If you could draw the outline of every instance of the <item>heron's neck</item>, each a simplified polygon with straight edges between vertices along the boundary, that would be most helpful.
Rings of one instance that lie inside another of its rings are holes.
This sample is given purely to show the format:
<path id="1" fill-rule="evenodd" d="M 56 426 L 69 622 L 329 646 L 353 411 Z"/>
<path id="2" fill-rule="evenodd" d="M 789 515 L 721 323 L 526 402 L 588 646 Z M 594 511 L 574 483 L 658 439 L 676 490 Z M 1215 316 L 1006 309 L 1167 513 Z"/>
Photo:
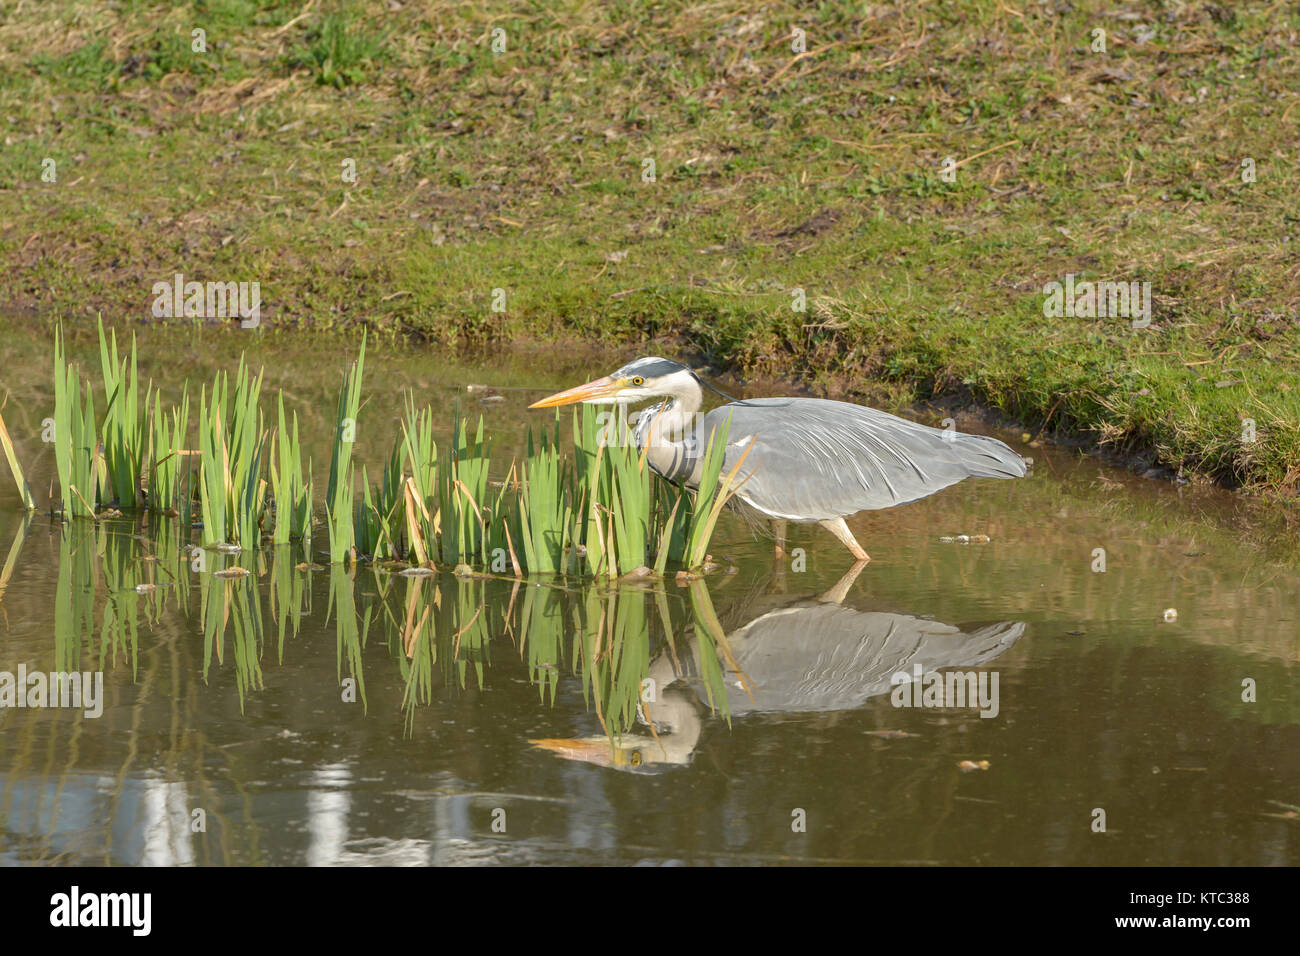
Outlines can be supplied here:
<path id="1" fill-rule="evenodd" d="M 682 441 L 691 428 L 693 416 L 698 412 L 702 404 L 702 393 L 698 384 L 691 378 L 682 383 L 680 388 L 663 402 L 646 410 L 648 424 L 641 432 L 639 443 L 642 447 L 648 445 L 652 448 Z"/>
<path id="2" fill-rule="evenodd" d="M 638 707 L 637 717 L 639 722 L 654 729 L 657 739 L 647 746 L 656 761 L 671 764 L 685 764 L 689 762 L 702 734 L 703 726 L 699 711 L 698 697 L 684 686 L 672 686 L 679 678 L 673 657 L 662 653 L 651 663 L 646 676 L 653 680 L 657 699 L 653 702 L 643 701 Z"/>
<path id="3" fill-rule="evenodd" d="M 661 695 L 657 704 L 642 704 L 642 716 L 646 725 L 653 725 L 657 736 L 647 749 L 658 748 L 653 758 L 661 763 L 681 765 L 689 763 L 702 734 L 703 724 L 698 712 L 696 700 L 688 691 L 674 688 Z"/>
<path id="4" fill-rule="evenodd" d="M 679 381 L 667 400 L 642 411 L 636 427 L 637 445 L 645 451 L 646 459 L 653 470 L 672 481 L 684 481 L 688 484 L 697 479 L 700 463 L 694 440 L 694 416 L 702 405 L 702 395 L 699 385 L 692 376 L 687 376 L 684 381 Z"/>

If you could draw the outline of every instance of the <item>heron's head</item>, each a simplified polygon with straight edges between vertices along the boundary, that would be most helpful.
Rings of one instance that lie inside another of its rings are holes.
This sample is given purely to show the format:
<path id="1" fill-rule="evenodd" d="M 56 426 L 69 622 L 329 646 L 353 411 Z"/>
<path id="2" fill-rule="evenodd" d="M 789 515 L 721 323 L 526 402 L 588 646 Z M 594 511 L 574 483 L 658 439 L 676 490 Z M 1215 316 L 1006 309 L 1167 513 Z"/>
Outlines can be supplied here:
<path id="1" fill-rule="evenodd" d="M 578 403 L 627 405 L 664 397 L 680 399 L 699 394 L 699 380 L 690 369 L 679 363 L 656 357 L 647 357 L 634 360 L 606 377 L 551 395 L 532 404 L 530 408 L 546 408 Z"/>
<path id="2" fill-rule="evenodd" d="M 613 738 L 606 736 L 530 740 L 533 746 L 569 760 L 625 771 L 649 774 L 690 764 L 703 730 L 701 718 L 702 705 L 694 690 L 684 683 L 666 686 L 653 706 L 644 701 L 637 706 L 637 722 L 651 728 L 653 736 L 625 733 Z M 651 667 L 651 673 L 673 673 L 670 660 L 661 655 Z"/>

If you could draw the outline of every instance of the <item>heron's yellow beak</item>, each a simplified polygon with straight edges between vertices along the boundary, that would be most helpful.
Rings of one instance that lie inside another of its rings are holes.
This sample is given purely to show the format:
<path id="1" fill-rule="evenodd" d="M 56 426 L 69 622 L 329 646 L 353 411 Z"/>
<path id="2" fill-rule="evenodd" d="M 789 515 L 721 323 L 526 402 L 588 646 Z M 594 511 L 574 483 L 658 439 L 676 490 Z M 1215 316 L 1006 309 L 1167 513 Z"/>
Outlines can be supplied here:
<path id="1" fill-rule="evenodd" d="M 606 766 L 615 766 L 624 762 L 617 750 L 606 737 L 589 737 L 572 739 L 534 739 L 529 741 L 534 747 L 550 752 L 566 759 Z"/>
<path id="2" fill-rule="evenodd" d="M 530 408 L 545 408 L 561 406 L 586 401 L 607 398 L 615 395 L 625 387 L 625 380 L 606 376 L 588 383 L 551 395 L 532 404 Z"/>
<path id="3" fill-rule="evenodd" d="M 647 763 L 652 749 L 651 739 L 633 735 L 626 735 L 616 745 L 604 736 L 580 738 L 536 739 L 529 741 L 533 746 L 569 760 L 588 763 L 623 770 L 637 770 Z M 653 753 L 661 752 L 659 745 L 653 744 Z"/>

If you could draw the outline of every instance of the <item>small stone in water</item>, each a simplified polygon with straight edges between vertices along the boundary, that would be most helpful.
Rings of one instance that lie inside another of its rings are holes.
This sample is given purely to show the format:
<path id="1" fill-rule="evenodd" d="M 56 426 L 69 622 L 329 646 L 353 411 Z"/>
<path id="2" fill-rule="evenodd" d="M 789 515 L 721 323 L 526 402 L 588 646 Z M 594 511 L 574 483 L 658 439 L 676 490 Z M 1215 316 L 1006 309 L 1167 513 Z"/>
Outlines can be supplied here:
<path id="1" fill-rule="evenodd" d="M 1166 608 L 1163 613 L 1163 620 L 1168 623 L 1171 623 L 1177 620 L 1178 613 L 1175 608 Z"/>

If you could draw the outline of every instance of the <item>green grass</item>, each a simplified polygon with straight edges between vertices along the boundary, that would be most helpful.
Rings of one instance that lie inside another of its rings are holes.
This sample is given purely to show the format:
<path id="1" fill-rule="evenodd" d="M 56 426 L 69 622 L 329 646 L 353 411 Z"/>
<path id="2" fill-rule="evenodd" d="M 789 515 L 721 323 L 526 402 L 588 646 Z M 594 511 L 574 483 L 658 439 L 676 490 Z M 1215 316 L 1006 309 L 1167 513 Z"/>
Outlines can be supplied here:
<path id="1" fill-rule="evenodd" d="M 798 378 L 816 392 L 894 407 L 937 396 L 968 396 L 1016 417 L 1032 433 L 1087 441 L 1184 474 L 1286 496 L 1300 489 L 1300 285 L 1295 281 L 1300 175 L 1293 149 L 1300 108 L 1300 7 L 1257 2 L 1176 5 L 1137 0 L 1122 20 L 1102 1 L 1020 5 L 986 1 L 904 4 L 666 3 L 651 7 L 573 2 L 544 9 L 512 3 L 383 11 L 352 3 L 200 6 L 51 2 L 15 10 L 0 27 L 0 53 L 16 65 L 0 82 L 0 106 L 8 120 L 0 183 L 8 194 L 0 245 L 13 277 L 6 308 L 72 320 L 91 310 L 140 315 L 152 285 L 181 269 L 197 280 L 261 279 L 266 323 L 307 328 L 363 325 L 415 335 L 453 349 L 519 340 L 588 338 L 689 357 L 744 374 Z M 1045 317 L 1043 287 L 1066 276 L 1152 283 L 1152 325 L 1135 330 L 1123 319 Z M 196 19 L 207 23 L 209 53 L 191 54 L 187 42 Z M 794 55 L 792 28 L 807 30 L 809 56 Z M 1096 26 L 1108 30 L 1107 52 L 1090 49 Z M 506 52 L 492 52 L 492 29 L 505 30 Z M 56 162 L 57 182 L 41 180 L 44 160 Z"/>
<path id="2" fill-rule="evenodd" d="M 340 89 L 365 81 L 368 70 L 385 58 L 384 42 L 381 37 L 357 26 L 351 18 L 330 12 L 311 28 L 302 46 L 288 56 L 287 61 L 290 68 L 299 67 L 309 70 L 318 83 Z"/>
<path id="3" fill-rule="evenodd" d="M 107 41 L 101 37 L 62 55 L 38 54 L 29 59 L 26 66 L 38 77 L 66 86 L 71 89 L 85 91 L 97 90 L 107 85 L 118 72 L 118 64 L 107 54 Z"/>

